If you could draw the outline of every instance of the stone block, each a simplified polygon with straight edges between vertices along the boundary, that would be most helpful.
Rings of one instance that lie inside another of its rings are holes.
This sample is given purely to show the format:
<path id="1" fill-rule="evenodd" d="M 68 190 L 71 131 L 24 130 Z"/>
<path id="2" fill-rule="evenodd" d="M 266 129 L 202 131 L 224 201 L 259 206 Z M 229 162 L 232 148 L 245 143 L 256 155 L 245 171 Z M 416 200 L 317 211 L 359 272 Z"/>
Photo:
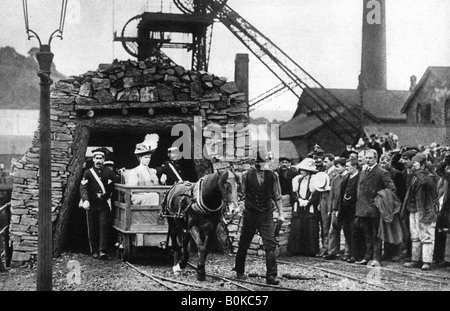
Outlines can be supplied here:
<path id="1" fill-rule="evenodd" d="M 174 101 L 175 99 L 174 93 L 172 88 L 171 87 L 161 83 L 158 83 L 157 85 L 159 97 L 161 101 Z"/>
<path id="2" fill-rule="evenodd" d="M 158 101 L 158 90 L 156 87 L 152 86 L 148 86 L 140 89 L 140 101 L 143 102 L 154 102 Z"/>
<path id="3" fill-rule="evenodd" d="M 79 96 L 90 97 L 92 96 L 92 84 L 87 82 L 83 84 L 82 84 L 78 93 Z"/>
<path id="4" fill-rule="evenodd" d="M 192 99 L 197 99 L 203 97 L 203 90 L 201 82 L 197 81 L 193 81 L 195 82 L 190 83 L 190 94 Z"/>
<path id="5" fill-rule="evenodd" d="M 235 82 L 225 82 L 220 88 L 221 91 L 226 93 L 229 94 L 233 94 L 238 92 L 238 90 L 237 86 Z"/>
<path id="6" fill-rule="evenodd" d="M 115 101 L 115 97 L 109 92 L 106 90 L 101 90 L 95 94 L 94 97 L 96 99 L 102 104 L 110 104 Z"/>
<path id="7" fill-rule="evenodd" d="M 92 81 L 92 85 L 94 90 L 98 91 L 103 89 L 107 89 L 110 88 L 110 81 L 109 79 L 105 79 L 93 78 Z"/>
<path id="8" fill-rule="evenodd" d="M 16 251 L 14 251 L 12 257 L 12 261 L 15 262 L 26 262 L 30 260 L 31 259 L 31 255 L 27 253 Z"/>

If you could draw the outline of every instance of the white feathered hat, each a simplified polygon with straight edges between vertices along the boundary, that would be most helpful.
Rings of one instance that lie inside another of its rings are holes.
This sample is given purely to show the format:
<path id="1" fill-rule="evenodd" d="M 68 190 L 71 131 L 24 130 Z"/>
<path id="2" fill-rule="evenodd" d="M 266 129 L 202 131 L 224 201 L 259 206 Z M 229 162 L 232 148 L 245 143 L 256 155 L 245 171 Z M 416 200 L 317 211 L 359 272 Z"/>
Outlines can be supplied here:
<path id="1" fill-rule="evenodd" d="M 137 155 L 141 155 L 150 153 L 154 152 L 157 148 L 158 146 L 159 136 L 156 134 L 147 134 L 144 141 L 141 143 L 137 144 L 134 153 Z"/>

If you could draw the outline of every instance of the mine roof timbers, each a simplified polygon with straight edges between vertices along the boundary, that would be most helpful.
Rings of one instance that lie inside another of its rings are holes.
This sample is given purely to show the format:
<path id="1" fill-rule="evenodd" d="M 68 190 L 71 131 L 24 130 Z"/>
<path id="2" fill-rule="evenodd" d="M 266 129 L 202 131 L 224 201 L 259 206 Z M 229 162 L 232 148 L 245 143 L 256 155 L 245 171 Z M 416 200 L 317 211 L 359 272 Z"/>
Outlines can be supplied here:
<path id="1" fill-rule="evenodd" d="M 170 102 L 148 102 L 144 103 L 140 102 L 115 102 L 110 104 L 90 103 L 85 103 L 75 104 L 75 110 L 79 111 L 84 110 L 105 110 L 128 109 L 137 109 L 160 108 L 181 108 L 185 107 L 187 108 L 194 107 L 198 107 L 198 102 L 194 101 L 172 101 Z"/>

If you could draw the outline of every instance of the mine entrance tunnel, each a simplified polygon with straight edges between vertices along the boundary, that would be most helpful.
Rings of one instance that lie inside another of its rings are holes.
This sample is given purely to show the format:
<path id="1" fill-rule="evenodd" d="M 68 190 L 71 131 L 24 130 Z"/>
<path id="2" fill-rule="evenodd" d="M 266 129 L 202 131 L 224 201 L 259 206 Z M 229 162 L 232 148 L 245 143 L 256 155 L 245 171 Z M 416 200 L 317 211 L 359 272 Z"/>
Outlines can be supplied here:
<path id="1" fill-rule="evenodd" d="M 171 127 L 182 122 L 192 127 L 193 122 L 184 118 L 168 118 L 162 116 L 153 118 L 138 118 L 116 120 L 112 117 L 95 120 L 86 120 L 77 131 L 78 135 L 77 155 L 74 160 L 74 167 L 75 171 L 66 189 L 67 197 L 62 207 L 58 226 L 62 226 L 62 232 L 67 232 L 61 236 L 61 250 L 67 250 L 77 252 L 89 252 L 89 245 L 87 235 L 86 212 L 77 206 L 80 199 L 79 186 L 84 171 L 83 164 L 87 161 L 86 152 L 89 147 L 109 147 L 114 151 L 110 154 L 116 168 L 132 169 L 139 164 L 134 152 L 137 143 L 141 143 L 147 134 L 159 134 L 158 147 L 152 156 L 149 167 L 156 167 L 161 165 L 168 159 L 167 150 L 179 136 L 171 136 Z M 190 163 L 197 168 L 202 166 L 207 168 L 208 164 L 204 159 L 196 163 Z M 115 242 L 115 233 L 111 228 L 111 248 Z M 62 225 L 66 216 L 67 225 Z M 201 169 L 197 174 L 202 175 Z M 195 161 L 191 159 L 186 161 Z"/>

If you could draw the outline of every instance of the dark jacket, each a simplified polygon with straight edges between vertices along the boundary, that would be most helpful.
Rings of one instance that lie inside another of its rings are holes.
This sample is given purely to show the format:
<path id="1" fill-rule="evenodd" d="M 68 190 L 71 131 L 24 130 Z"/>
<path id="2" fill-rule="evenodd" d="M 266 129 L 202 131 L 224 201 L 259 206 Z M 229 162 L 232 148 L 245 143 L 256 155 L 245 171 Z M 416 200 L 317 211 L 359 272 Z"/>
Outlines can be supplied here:
<path id="1" fill-rule="evenodd" d="M 105 167 L 97 168 L 93 167 L 94 171 L 96 172 L 102 183 L 106 192 L 105 194 L 102 190 L 101 187 L 92 173 L 91 169 L 87 169 L 84 173 L 83 178 L 80 185 L 80 195 L 83 201 L 89 200 L 91 206 L 95 208 L 97 204 L 101 204 L 109 199 L 111 195 L 111 190 L 112 188 L 110 182 L 115 183 L 120 183 L 120 176 L 116 174 L 110 169 Z"/>
<path id="2" fill-rule="evenodd" d="M 406 180 L 404 174 L 390 165 L 384 168 L 390 173 L 391 178 L 393 181 L 396 188 L 396 194 L 402 203 L 403 202 L 407 189 L 406 184 Z"/>
<path id="3" fill-rule="evenodd" d="M 401 207 L 401 203 L 398 197 L 390 189 L 384 189 L 379 191 L 375 199 L 375 203 L 381 214 L 378 235 L 380 239 L 388 243 L 395 244 L 401 244 L 404 240 L 404 236 L 402 230 L 401 224 L 399 220 L 399 214 Z"/>
<path id="4" fill-rule="evenodd" d="M 380 214 L 375 204 L 375 198 L 378 192 L 383 189 L 389 189 L 395 193 L 396 189 L 388 171 L 382 169 L 377 163 L 368 174 L 364 169 L 361 173 L 358 186 L 358 192 L 356 206 L 356 210 L 355 217 L 364 217 L 379 218 Z"/>
<path id="5" fill-rule="evenodd" d="M 425 224 L 429 224 L 436 221 L 438 201 L 437 194 L 436 177 L 427 170 L 420 169 L 414 173 L 414 177 L 407 191 L 403 204 L 402 211 L 408 208 L 412 200 L 415 200 L 417 212 L 419 213 L 419 221 Z"/>
<path id="6" fill-rule="evenodd" d="M 179 181 L 175 173 L 168 163 L 170 163 L 177 172 L 183 181 L 188 181 L 195 182 L 198 180 L 196 171 L 191 161 L 183 159 L 176 161 L 167 161 L 161 166 L 156 168 L 157 174 L 159 181 L 164 173 L 167 176 L 166 185 L 172 185 Z"/>
<path id="7" fill-rule="evenodd" d="M 280 170 L 282 169 L 278 168 L 274 170 L 278 175 L 281 189 L 281 194 L 283 195 L 287 195 L 285 194 L 291 195 L 292 191 L 292 179 L 299 174 L 297 172 L 294 168 L 289 168 L 285 170 Z"/>

